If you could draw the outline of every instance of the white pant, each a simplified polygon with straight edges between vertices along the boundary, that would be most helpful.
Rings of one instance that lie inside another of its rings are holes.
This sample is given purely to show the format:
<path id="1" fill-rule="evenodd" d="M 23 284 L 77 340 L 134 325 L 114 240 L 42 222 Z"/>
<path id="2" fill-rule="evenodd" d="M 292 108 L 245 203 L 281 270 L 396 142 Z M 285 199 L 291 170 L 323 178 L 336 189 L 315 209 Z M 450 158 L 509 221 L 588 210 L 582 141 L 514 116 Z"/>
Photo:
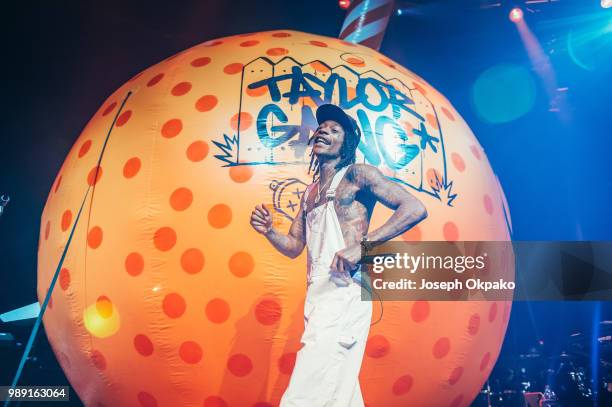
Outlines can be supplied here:
<path id="1" fill-rule="evenodd" d="M 288 387 L 280 402 L 280 407 L 363 407 L 364 405 L 358 378 L 371 320 L 372 304 L 370 300 L 361 300 L 361 286 L 354 281 L 348 286 L 338 286 L 329 279 L 329 275 L 313 276 L 308 288 L 304 309 L 305 329 L 301 339 L 303 346 L 298 352 L 293 373 Z"/>

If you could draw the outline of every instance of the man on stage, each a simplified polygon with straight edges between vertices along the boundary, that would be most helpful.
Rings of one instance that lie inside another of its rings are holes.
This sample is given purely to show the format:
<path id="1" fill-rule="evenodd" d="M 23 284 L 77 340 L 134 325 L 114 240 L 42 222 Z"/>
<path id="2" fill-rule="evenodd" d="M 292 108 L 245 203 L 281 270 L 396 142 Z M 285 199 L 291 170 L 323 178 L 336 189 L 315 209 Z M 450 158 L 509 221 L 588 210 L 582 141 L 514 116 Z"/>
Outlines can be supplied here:
<path id="1" fill-rule="evenodd" d="M 304 309 L 305 329 L 301 339 L 303 346 L 299 351 L 289 385 L 280 402 L 280 407 L 364 407 L 358 378 L 370 326 L 372 303 L 361 299 L 361 274 L 359 265 L 362 240 L 381 242 L 391 239 L 405 232 L 428 216 L 424 205 L 403 187 L 387 178 L 375 167 L 364 164 L 354 164 L 361 133 L 355 120 L 335 105 L 325 104 L 317 109 L 316 115 L 319 126 L 309 141 L 312 145 L 310 169 L 314 171 L 313 183 L 308 186 L 302 198 L 300 208 L 287 235 L 281 234 L 273 227 L 271 214 L 264 205 L 257 205 L 251 216 L 251 224 L 255 230 L 264 235 L 279 252 L 292 258 L 298 257 L 307 246 L 307 275 L 308 285 Z M 395 211 L 381 227 L 368 233 L 369 224 L 374 207 L 377 201 Z"/>

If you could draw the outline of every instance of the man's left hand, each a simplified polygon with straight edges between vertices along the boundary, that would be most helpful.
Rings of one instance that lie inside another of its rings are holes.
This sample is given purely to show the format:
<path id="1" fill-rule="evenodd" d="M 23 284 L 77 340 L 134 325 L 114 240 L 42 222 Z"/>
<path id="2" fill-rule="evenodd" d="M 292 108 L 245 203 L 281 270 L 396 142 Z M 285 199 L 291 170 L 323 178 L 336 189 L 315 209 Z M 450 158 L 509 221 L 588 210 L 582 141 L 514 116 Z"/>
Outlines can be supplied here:
<path id="1" fill-rule="evenodd" d="M 330 268 L 332 273 L 350 274 L 350 272 L 357 268 L 357 264 L 361 258 L 361 244 L 356 244 L 347 247 L 337 252 L 331 264 Z"/>

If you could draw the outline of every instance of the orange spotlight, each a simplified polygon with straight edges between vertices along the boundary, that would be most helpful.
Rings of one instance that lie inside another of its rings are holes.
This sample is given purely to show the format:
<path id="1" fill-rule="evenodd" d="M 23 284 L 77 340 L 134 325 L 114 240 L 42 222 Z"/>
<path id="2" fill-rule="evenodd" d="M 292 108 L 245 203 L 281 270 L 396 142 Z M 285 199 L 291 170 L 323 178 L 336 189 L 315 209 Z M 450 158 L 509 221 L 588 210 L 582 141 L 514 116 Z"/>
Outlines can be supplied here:
<path id="1" fill-rule="evenodd" d="M 523 12 L 521 8 L 516 7 L 512 9 L 509 14 L 509 18 L 512 22 L 517 23 L 523 20 Z"/>

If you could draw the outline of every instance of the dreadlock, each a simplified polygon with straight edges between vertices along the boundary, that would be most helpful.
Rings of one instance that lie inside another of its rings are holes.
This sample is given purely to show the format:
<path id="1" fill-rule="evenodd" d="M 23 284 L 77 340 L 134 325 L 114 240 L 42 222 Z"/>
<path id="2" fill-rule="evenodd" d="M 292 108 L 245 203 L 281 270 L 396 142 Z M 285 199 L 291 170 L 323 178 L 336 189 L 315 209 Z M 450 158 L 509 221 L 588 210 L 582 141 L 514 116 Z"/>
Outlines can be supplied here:
<path id="1" fill-rule="evenodd" d="M 340 169 L 356 162 L 356 151 L 361 138 L 361 132 L 358 126 L 355 124 L 355 132 L 345 130 L 343 143 L 340 150 L 340 155 L 341 159 L 335 168 Z M 310 162 L 308 170 L 308 175 L 313 170 L 313 182 L 315 182 L 319 179 L 320 173 L 320 168 L 318 160 L 312 149 L 310 150 Z M 316 132 L 308 139 L 308 145 L 310 145 L 315 139 Z"/>

